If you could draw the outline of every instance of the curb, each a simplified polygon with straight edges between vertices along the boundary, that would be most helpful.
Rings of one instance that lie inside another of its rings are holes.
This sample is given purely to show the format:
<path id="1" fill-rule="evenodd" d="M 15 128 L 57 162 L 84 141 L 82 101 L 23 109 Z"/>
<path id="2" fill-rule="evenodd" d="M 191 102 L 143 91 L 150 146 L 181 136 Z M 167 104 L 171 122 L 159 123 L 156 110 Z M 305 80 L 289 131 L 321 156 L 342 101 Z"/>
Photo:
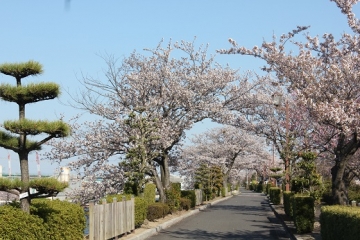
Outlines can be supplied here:
<path id="1" fill-rule="evenodd" d="M 157 234 L 162 230 L 168 228 L 173 225 L 188 217 L 196 214 L 212 205 L 228 199 L 232 197 L 234 195 L 230 195 L 232 196 L 225 197 L 199 207 L 199 208 L 192 210 L 188 213 L 163 223 L 158 226 L 154 228 L 149 229 L 138 235 L 131 237 L 127 238 L 127 240 L 143 240 Z"/>
<path id="2" fill-rule="evenodd" d="M 279 215 L 278 213 L 273 206 L 273 204 L 268 200 L 269 205 L 272 210 L 274 213 L 277 219 L 279 219 L 282 225 L 286 231 L 289 235 L 291 240 L 297 240 L 296 236 L 291 232 L 288 226 Z"/>

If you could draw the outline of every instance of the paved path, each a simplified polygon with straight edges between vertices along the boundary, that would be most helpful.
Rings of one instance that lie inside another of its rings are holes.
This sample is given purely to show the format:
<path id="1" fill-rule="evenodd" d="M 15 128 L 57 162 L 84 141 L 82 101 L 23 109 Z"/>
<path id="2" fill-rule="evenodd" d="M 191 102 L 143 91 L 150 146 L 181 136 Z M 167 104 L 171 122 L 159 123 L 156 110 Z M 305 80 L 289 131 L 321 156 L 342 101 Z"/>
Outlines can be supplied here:
<path id="1" fill-rule="evenodd" d="M 248 191 L 242 189 L 240 194 L 229 199 L 207 208 L 196 215 L 186 218 L 180 222 L 169 228 L 163 230 L 158 234 L 149 238 L 149 240 L 194 239 L 282 239 L 290 239 L 283 227 L 270 208 L 265 195 Z"/>

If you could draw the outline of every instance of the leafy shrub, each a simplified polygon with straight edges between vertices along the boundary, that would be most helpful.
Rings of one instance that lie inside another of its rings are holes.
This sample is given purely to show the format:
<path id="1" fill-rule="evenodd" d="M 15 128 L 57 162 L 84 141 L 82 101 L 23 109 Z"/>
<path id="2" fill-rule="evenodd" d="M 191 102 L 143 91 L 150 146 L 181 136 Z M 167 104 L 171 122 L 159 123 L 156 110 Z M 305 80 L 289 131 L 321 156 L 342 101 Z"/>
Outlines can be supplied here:
<path id="1" fill-rule="evenodd" d="M 185 198 L 190 199 L 191 203 L 191 208 L 194 208 L 196 204 L 196 197 L 195 190 L 184 190 L 182 191 L 181 192 L 181 198 Z"/>
<path id="2" fill-rule="evenodd" d="M 181 187 L 180 183 L 172 183 L 170 189 L 168 189 L 165 191 L 166 197 L 166 203 L 169 207 L 170 214 L 175 212 L 179 209 L 180 205 L 181 191 Z"/>
<path id="3" fill-rule="evenodd" d="M 313 231 L 314 227 L 315 216 L 314 209 L 314 198 L 310 196 L 308 196 L 294 195 L 293 200 L 293 217 L 296 228 L 296 232 L 300 234 L 303 233 L 309 233 Z"/>
<path id="4" fill-rule="evenodd" d="M 335 206 L 325 206 L 321 207 L 320 223 L 321 225 L 321 235 L 322 239 L 327 240 L 336 240 L 340 239 L 355 240 L 359 239 L 360 233 L 360 208 L 354 207 L 334 205 Z"/>
<path id="5" fill-rule="evenodd" d="M 289 191 L 284 191 L 283 193 L 284 209 L 286 215 L 290 217 L 293 217 L 293 208 L 292 210 L 293 206 L 292 198 L 294 195 L 294 193 Z"/>
<path id="6" fill-rule="evenodd" d="M 271 187 L 270 190 L 270 200 L 273 204 L 278 205 L 280 204 L 281 200 L 281 189 L 278 187 Z"/>
<path id="7" fill-rule="evenodd" d="M 267 185 L 266 183 L 266 194 L 268 194 L 269 196 L 270 192 L 270 188 L 274 186 L 273 185 L 272 183 L 268 183 Z"/>
<path id="8" fill-rule="evenodd" d="M 348 190 L 348 195 L 349 201 L 353 201 L 360 202 L 360 186 L 358 185 L 351 185 Z"/>
<path id="9" fill-rule="evenodd" d="M 161 218 L 165 216 L 169 213 L 169 206 L 166 204 L 158 202 L 157 202 L 148 206 L 147 213 L 147 218 L 149 221 L 153 221 L 157 219 Z"/>
<path id="10" fill-rule="evenodd" d="M 143 198 L 139 197 L 135 197 L 134 199 L 135 203 L 135 227 L 138 228 L 143 224 L 145 219 L 146 219 L 147 215 L 147 209 L 148 205 L 146 200 Z"/>
<path id="11" fill-rule="evenodd" d="M 224 197 L 226 196 L 226 191 L 224 190 L 227 190 L 223 187 L 221 187 L 221 196 Z"/>
<path id="12" fill-rule="evenodd" d="M 322 197 L 321 200 L 326 203 L 330 205 L 333 203 L 332 194 L 332 185 L 331 181 L 328 181 L 324 182 L 324 189 L 322 193 Z"/>
<path id="13" fill-rule="evenodd" d="M 180 198 L 180 210 L 184 210 L 188 211 L 191 207 L 191 200 L 187 198 Z"/>
<path id="14" fill-rule="evenodd" d="M 264 190 L 264 184 L 261 182 L 259 182 L 256 187 L 256 191 L 260 193 L 262 193 Z"/>
<path id="15" fill-rule="evenodd" d="M 150 204 L 155 203 L 155 199 L 156 193 L 155 195 L 156 185 L 152 183 L 149 183 L 145 185 L 144 192 L 144 198 L 149 206 Z"/>
<path id="16" fill-rule="evenodd" d="M 62 239 L 77 240 L 75 239 L 83 240 L 84 235 L 83 234 L 85 227 L 85 214 L 83 209 L 80 205 L 64 201 L 57 200 L 35 199 L 32 203 L 30 210 L 31 214 L 35 215 L 41 218 L 44 222 L 44 226 L 47 232 L 47 239 L 52 240 L 58 240 Z"/>
<path id="17" fill-rule="evenodd" d="M 43 240 L 47 239 L 46 231 L 43 220 L 37 216 L 31 215 L 22 211 L 21 209 L 9 205 L 5 205 L 0 207 L 0 235 L 2 239 L 19 240 L 23 240 L 26 235 L 26 240 Z"/>

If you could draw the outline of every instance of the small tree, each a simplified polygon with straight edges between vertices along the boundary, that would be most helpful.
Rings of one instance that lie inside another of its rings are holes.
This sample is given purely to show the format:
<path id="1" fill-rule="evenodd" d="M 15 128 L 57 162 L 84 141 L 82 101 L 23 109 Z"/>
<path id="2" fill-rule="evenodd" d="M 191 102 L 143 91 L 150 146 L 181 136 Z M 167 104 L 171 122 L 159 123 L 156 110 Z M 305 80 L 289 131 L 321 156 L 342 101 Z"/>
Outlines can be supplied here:
<path id="1" fill-rule="evenodd" d="M 0 147 L 16 152 L 20 160 L 21 179 L 22 185 L 20 191 L 22 193 L 28 193 L 27 197 L 21 199 L 21 207 L 24 212 L 29 212 L 31 197 L 29 190 L 29 178 L 28 155 L 32 151 L 41 149 L 41 145 L 53 138 L 64 137 L 68 135 L 70 131 L 68 125 L 61 121 L 53 121 L 55 122 L 30 120 L 25 118 L 25 107 L 27 104 L 56 98 L 60 93 L 59 86 L 55 83 L 32 83 L 25 86 L 22 83 L 22 79 L 29 76 L 35 76 L 42 73 L 42 67 L 40 63 L 33 61 L 29 61 L 24 63 L 7 63 L 0 65 L 0 72 L 6 75 L 13 76 L 16 80 L 16 86 L 5 84 L 0 84 L 0 98 L 5 101 L 9 102 L 13 102 L 18 105 L 19 119 L 17 120 L 5 121 L 2 126 L 7 131 L 0 131 Z M 49 135 L 39 141 L 32 141 L 27 139 L 29 135 L 35 136 L 44 133 Z"/>
<path id="2" fill-rule="evenodd" d="M 292 189 L 296 192 L 307 192 L 314 196 L 316 199 L 320 199 L 322 190 L 321 187 L 321 176 L 317 173 L 316 169 L 316 165 L 315 161 L 317 157 L 317 154 L 313 152 L 308 151 L 299 154 L 301 160 L 295 165 L 297 166 L 296 177 L 293 178 L 292 185 Z"/>
<path id="3" fill-rule="evenodd" d="M 195 188 L 199 188 L 203 190 L 205 194 L 206 200 L 208 200 L 208 197 L 211 198 L 211 195 L 217 194 L 220 192 L 221 188 L 223 185 L 223 175 L 220 167 L 216 166 L 210 166 L 206 164 L 201 164 L 200 166 L 195 173 Z"/>

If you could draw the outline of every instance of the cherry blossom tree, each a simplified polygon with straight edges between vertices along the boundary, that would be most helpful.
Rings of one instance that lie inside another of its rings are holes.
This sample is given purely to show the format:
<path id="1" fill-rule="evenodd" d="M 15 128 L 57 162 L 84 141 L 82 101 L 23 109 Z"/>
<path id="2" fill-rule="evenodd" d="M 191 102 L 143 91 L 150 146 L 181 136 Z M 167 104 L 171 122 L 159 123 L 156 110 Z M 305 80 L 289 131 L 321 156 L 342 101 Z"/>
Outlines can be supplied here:
<path id="1" fill-rule="evenodd" d="M 229 40 L 233 47 L 227 50 L 220 50 L 220 53 L 249 55 L 263 59 L 268 64 L 262 69 L 270 73 L 274 73 L 277 79 L 290 93 L 295 94 L 297 98 L 308 110 L 312 119 L 323 129 L 327 129 L 326 139 L 321 139 L 328 144 L 323 146 L 334 155 L 332 173 L 333 203 L 342 204 L 347 204 L 347 189 L 344 179 L 345 170 L 351 158 L 356 152 L 360 146 L 360 141 L 357 135 L 360 124 L 360 97 L 360 84 L 358 75 L 359 63 L 359 47 L 360 35 L 359 20 L 355 18 L 352 8 L 358 1 L 333 0 L 347 17 L 349 25 L 353 31 L 352 35 L 344 32 L 338 41 L 332 34 L 326 33 L 321 37 L 312 37 L 306 33 L 304 41 L 296 41 L 295 37 L 301 32 L 305 31 L 309 27 L 299 27 L 295 30 L 281 36 L 278 41 L 275 37 L 270 43 L 264 41 L 260 47 L 255 46 L 251 49 L 240 46 L 233 40 Z M 299 49 L 295 52 L 285 52 L 288 42 Z"/>
<path id="2" fill-rule="evenodd" d="M 230 126 L 222 126 L 224 127 L 215 128 L 201 134 L 197 135 L 191 140 L 191 144 L 182 149 L 180 158 L 176 169 L 183 175 L 187 176 L 187 180 L 193 178 L 194 172 L 200 165 L 205 163 L 221 167 L 223 175 L 223 185 L 226 189 L 227 183 L 231 173 L 236 173 L 236 171 L 231 172 L 235 166 L 246 168 L 246 165 L 251 164 L 256 160 L 263 163 L 268 162 L 269 155 L 265 148 L 265 143 L 263 139 L 248 133 L 238 128 Z"/>
<path id="3" fill-rule="evenodd" d="M 78 107 L 98 116 L 104 120 L 82 126 L 75 126 L 71 141 L 53 143 L 52 159 L 63 159 L 82 156 L 74 162 L 75 169 L 83 168 L 86 176 L 103 171 L 103 165 L 108 163 L 109 159 L 117 155 L 118 161 L 125 160 L 121 156 L 126 155 L 131 147 L 129 143 L 135 131 L 127 131 L 128 127 L 123 124 L 124 120 L 132 113 L 139 115 L 144 114 L 149 121 L 156 121 L 157 127 L 156 135 L 158 139 L 156 150 L 159 153 L 150 160 L 148 165 L 160 170 L 160 175 L 153 169 L 151 175 L 154 179 L 160 194 L 161 201 L 165 201 L 165 196 L 162 192 L 170 186 L 170 168 L 169 163 L 171 155 L 185 136 L 185 131 L 190 129 L 195 123 L 207 118 L 217 119 L 219 115 L 226 116 L 223 111 L 228 110 L 223 106 L 234 104 L 248 106 L 256 102 L 256 89 L 261 85 L 261 81 L 248 81 L 249 76 L 239 76 L 236 70 L 221 66 L 215 62 L 214 57 L 207 54 L 207 47 L 201 46 L 196 50 L 193 42 L 182 42 L 173 44 L 171 42 L 164 48 L 162 42 L 153 50 L 147 49 L 144 55 L 134 52 L 123 60 L 119 66 L 113 57 L 106 58 L 108 69 L 105 73 L 105 79 L 100 80 L 84 76 L 83 83 L 86 89 L 76 100 Z"/>

